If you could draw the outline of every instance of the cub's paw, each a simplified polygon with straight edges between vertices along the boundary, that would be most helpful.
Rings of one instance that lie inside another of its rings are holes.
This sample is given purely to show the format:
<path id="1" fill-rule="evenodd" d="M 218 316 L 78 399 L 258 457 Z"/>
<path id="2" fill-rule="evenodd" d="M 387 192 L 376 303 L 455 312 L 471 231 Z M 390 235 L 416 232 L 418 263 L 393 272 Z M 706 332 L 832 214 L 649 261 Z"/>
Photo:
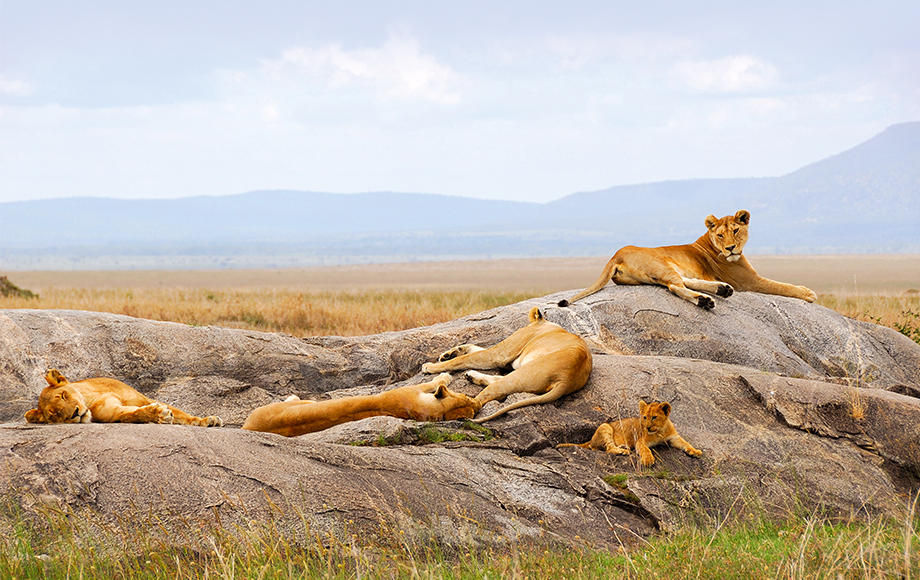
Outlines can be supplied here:
<path id="1" fill-rule="evenodd" d="M 628 447 L 620 445 L 611 445 L 606 448 L 606 453 L 613 455 L 629 455 L 630 451 Z"/>
<path id="2" fill-rule="evenodd" d="M 690 447 L 686 449 L 686 453 L 691 456 L 701 456 L 702 452 L 696 448 Z"/>
<path id="3" fill-rule="evenodd" d="M 653 455 L 650 452 L 648 455 L 642 454 L 640 460 L 641 465 L 646 466 L 650 466 L 654 464 L 655 460 Z"/>
<path id="4" fill-rule="evenodd" d="M 150 418 L 150 422 L 161 424 L 173 424 L 174 420 L 174 417 L 172 412 L 167 405 L 159 402 L 155 402 L 142 407 L 147 413 Z"/>
<path id="5" fill-rule="evenodd" d="M 721 297 L 726 298 L 732 296 L 734 292 L 734 290 L 732 286 L 728 284 L 720 283 L 717 290 L 717 295 Z"/>
<path id="6" fill-rule="evenodd" d="M 702 295 L 697 298 L 697 305 L 703 309 L 710 310 L 714 308 L 715 304 L 714 300 L 710 296 Z"/>

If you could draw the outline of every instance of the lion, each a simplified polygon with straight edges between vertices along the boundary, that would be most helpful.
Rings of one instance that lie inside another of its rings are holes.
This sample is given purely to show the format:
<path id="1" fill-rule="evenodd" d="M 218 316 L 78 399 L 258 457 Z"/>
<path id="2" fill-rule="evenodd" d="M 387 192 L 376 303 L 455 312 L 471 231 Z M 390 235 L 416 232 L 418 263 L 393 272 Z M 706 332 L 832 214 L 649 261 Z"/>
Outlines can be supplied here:
<path id="1" fill-rule="evenodd" d="M 708 231 L 693 244 L 652 248 L 627 246 L 619 250 L 606 265 L 597 281 L 569 300 L 561 300 L 558 305 L 564 307 L 599 291 L 610 281 L 620 285 L 636 285 L 645 284 L 665 286 L 674 294 L 705 309 L 712 309 L 715 305 L 714 299 L 703 292 L 727 298 L 735 291 L 750 291 L 791 297 L 814 303 L 817 294 L 808 288 L 775 281 L 759 276 L 742 252 L 748 237 L 750 214 L 747 210 L 739 210 L 736 214 L 718 219 L 711 215 L 704 220 Z"/>
<path id="2" fill-rule="evenodd" d="M 283 401 L 256 408 L 245 421 L 241 429 L 273 433 L 289 437 L 320 431 L 339 424 L 375 416 L 388 416 L 419 421 L 434 421 L 473 418 L 481 408 L 481 403 L 466 395 L 454 392 L 447 388 L 451 380 L 450 374 L 443 373 L 430 382 L 401 387 L 373 395 L 346 397 L 318 402 L 301 400 L 294 394 Z"/>
<path id="3" fill-rule="evenodd" d="M 467 370 L 467 376 L 473 383 L 485 387 L 475 398 L 482 405 L 494 400 L 503 400 L 511 393 L 534 393 L 538 395 L 511 404 L 488 416 L 473 421 L 479 423 L 491 420 L 512 410 L 526 406 L 554 401 L 583 387 L 591 374 L 593 364 L 591 351 L 583 339 L 546 320 L 537 306 L 529 311 L 529 324 L 495 346 L 486 349 L 472 344 L 459 345 L 441 354 L 438 362 L 424 364 L 421 372 L 430 374 L 446 371 Z M 504 376 L 488 375 L 471 369 L 494 370 L 508 366 L 515 370 Z"/>
<path id="4" fill-rule="evenodd" d="M 650 448 L 663 443 L 682 450 L 690 456 L 700 456 L 702 453 L 681 437 L 670 419 L 671 405 L 667 402 L 646 403 L 640 400 L 639 405 L 641 417 L 633 417 L 602 424 L 598 427 L 591 440 L 583 444 L 563 443 L 556 446 L 557 448 L 573 446 L 596 450 L 601 450 L 614 455 L 629 455 L 631 449 L 636 449 L 643 467 L 652 465 L 655 460 Z"/>
<path id="5" fill-rule="evenodd" d="M 222 420 L 217 416 L 195 417 L 169 405 L 150 399 L 123 382 L 109 378 L 91 378 L 71 383 L 56 369 L 49 369 L 44 377 L 49 384 L 40 392 L 37 408 L 25 412 L 25 419 L 31 423 L 82 423 L 97 422 L 104 423 L 115 422 L 138 423 L 179 424 L 209 427 L 223 425 Z"/>

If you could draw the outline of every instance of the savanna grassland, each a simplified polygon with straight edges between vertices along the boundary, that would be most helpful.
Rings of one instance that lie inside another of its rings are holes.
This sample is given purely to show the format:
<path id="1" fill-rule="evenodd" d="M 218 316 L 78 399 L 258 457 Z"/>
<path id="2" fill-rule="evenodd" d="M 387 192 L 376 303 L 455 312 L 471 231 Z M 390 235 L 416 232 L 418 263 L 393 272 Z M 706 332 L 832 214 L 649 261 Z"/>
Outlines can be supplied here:
<path id="1" fill-rule="evenodd" d="M 898 519 L 835 521 L 817 513 L 790 513 L 781 519 L 726 520 L 713 529 L 689 529 L 661 535 L 613 551 L 533 545 L 467 549 L 410 545 L 402 540 L 399 530 L 385 530 L 372 542 L 365 538 L 291 537 L 264 522 L 246 529 L 201 529 L 191 522 L 188 534 L 197 534 L 203 549 L 177 548 L 160 532 L 155 514 L 140 514 L 117 523 L 48 508 L 41 523 L 21 518 L 16 507 L 0 500 L 0 576 L 4 578 L 261 578 L 453 578 L 629 578 L 642 579 L 881 578 L 920 579 L 920 516 L 916 494 L 905 498 L 903 516 Z M 537 296 L 585 287 L 595 280 L 607 258 L 597 258 L 377 265 L 281 270 L 62 272 L 7 272 L 10 282 L 38 296 L 0 296 L 0 308 L 81 309 L 199 325 L 216 325 L 296 335 L 359 335 L 428 325 Z M 811 287 L 819 294 L 818 303 L 853 318 L 891 326 L 920 343 L 920 256 L 751 256 L 752 263 L 763 276 Z"/>
<path id="2" fill-rule="evenodd" d="M 272 270 L 15 272 L 9 277 L 13 283 L 38 295 L 31 298 L 16 296 L 0 297 L 0 308 L 72 309 L 109 312 L 148 319 L 286 333 L 296 336 L 338 335 L 353 336 L 425 326 L 534 297 L 587 286 L 597 278 L 606 258 L 541 259 L 393 264 Z M 920 324 L 920 256 L 755 256 L 750 258 L 762 276 L 811 287 L 819 294 L 818 303 L 850 317 L 894 327 L 906 333 Z"/>

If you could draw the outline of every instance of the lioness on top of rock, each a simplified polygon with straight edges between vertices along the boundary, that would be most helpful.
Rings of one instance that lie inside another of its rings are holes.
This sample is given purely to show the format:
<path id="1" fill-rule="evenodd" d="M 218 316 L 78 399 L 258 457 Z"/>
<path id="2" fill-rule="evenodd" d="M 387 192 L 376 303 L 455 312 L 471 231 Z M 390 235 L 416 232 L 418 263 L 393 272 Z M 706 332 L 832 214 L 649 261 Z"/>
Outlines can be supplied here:
<path id="1" fill-rule="evenodd" d="M 625 418 L 614 422 L 600 424 L 591 440 L 582 444 L 565 443 L 557 445 L 557 448 L 573 446 L 603 451 L 617 455 L 630 455 L 630 449 L 636 449 L 642 465 L 646 466 L 654 464 L 655 459 L 649 448 L 664 443 L 682 450 L 690 456 L 700 456 L 702 452 L 695 448 L 680 436 L 670 419 L 671 405 L 666 402 L 647 403 L 640 401 L 640 417 Z"/>
<path id="2" fill-rule="evenodd" d="M 471 344 L 460 345 L 440 354 L 439 362 L 423 364 L 422 373 L 435 373 L 447 371 L 468 370 L 467 377 L 474 383 L 485 387 L 475 398 L 482 405 L 494 400 L 503 400 L 511 393 L 534 393 L 538 395 L 516 402 L 484 418 L 474 420 L 478 423 L 485 422 L 517 408 L 553 401 L 578 390 L 586 384 L 591 373 L 593 362 L 591 352 L 583 339 L 546 320 L 537 306 L 529 311 L 529 324 L 496 345 L 487 349 Z M 487 375 L 470 369 L 491 370 L 504 368 L 510 365 L 514 370 L 506 376 Z"/>
<path id="3" fill-rule="evenodd" d="M 651 248 L 627 246 L 619 250 L 606 265 L 597 281 L 569 300 L 560 301 L 559 306 L 565 306 L 599 291 L 610 281 L 620 285 L 635 285 L 644 284 L 665 286 L 674 294 L 705 309 L 712 309 L 715 304 L 713 298 L 702 292 L 728 298 L 734 290 L 757 292 L 792 297 L 814 303 L 817 295 L 808 288 L 775 281 L 759 276 L 742 252 L 748 239 L 749 211 L 741 210 L 735 214 L 718 219 L 711 215 L 704 220 L 708 231 L 692 244 Z"/>
<path id="4" fill-rule="evenodd" d="M 113 422 L 179 424 L 210 427 L 222 425 L 222 420 L 217 416 L 195 417 L 176 408 L 150 399 L 123 382 L 109 378 L 91 378 L 71 384 L 57 369 L 49 369 L 44 377 L 49 384 L 41 391 L 37 408 L 25 412 L 25 419 L 31 423 L 66 423 Z"/>

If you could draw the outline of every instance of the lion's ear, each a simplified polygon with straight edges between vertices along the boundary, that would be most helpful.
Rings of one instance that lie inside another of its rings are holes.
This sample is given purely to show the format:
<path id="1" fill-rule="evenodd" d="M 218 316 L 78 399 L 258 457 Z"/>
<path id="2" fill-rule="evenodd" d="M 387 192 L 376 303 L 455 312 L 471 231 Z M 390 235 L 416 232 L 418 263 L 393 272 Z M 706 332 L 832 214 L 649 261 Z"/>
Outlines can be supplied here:
<path id="1" fill-rule="evenodd" d="M 66 378 L 56 369 L 50 369 L 45 373 L 45 378 L 49 385 L 53 387 L 59 386 L 68 382 Z"/>
<path id="2" fill-rule="evenodd" d="M 668 417 L 671 411 L 671 407 L 670 403 L 666 402 L 662 402 L 660 406 L 661 411 L 663 412 L 666 417 Z"/>
<path id="3" fill-rule="evenodd" d="M 750 213 L 746 210 L 740 210 L 735 214 L 734 219 L 735 221 L 743 225 L 747 225 L 750 220 Z"/>
<path id="4" fill-rule="evenodd" d="M 647 407 L 647 405 L 645 401 L 640 400 L 639 402 L 639 406 L 640 412 L 644 414 Z"/>
<path id="5" fill-rule="evenodd" d="M 529 314 L 529 318 L 530 322 L 533 322 L 544 319 L 543 313 L 538 309 L 540 308 L 535 306 L 530 310 Z"/>
<path id="6" fill-rule="evenodd" d="M 37 409 L 32 409 L 25 412 L 25 418 L 27 422 L 32 423 L 46 423 L 45 419 L 41 412 Z"/>
<path id="7" fill-rule="evenodd" d="M 709 215 L 705 220 L 705 224 L 708 230 L 711 230 L 718 225 L 718 221 L 719 221 L 715 216 L 711 215 Z"/>
<path id="8" fill-rule="evenodd" d="M 444 398 L 447 394 L 446 390 L 446 386 L 439 384 L 436 389 L 434 393 L 435 398 L 438 399 Z"/>

